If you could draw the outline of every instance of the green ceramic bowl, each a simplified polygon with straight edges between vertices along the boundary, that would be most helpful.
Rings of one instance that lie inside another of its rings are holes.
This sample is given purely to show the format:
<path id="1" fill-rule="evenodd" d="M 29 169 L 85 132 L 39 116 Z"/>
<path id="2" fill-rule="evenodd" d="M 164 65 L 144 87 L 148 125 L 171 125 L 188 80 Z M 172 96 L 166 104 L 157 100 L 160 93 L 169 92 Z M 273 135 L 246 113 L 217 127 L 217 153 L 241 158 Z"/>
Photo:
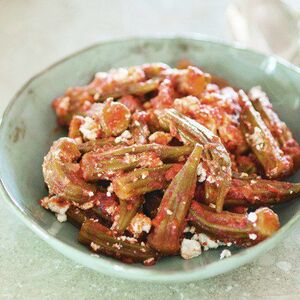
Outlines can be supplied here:
<path id="1" fill-rule="evenodd" d="M 31 229 L 53 247 L 75 261 L 105 274 L 134 280 L 179 282 L 202 279 L 226 272 L 248 262 L 260 254 L 264 253 L 276 245 L 300 218 L 300 201 L 291 202 L 277 209 L 281 221 L 282 227 L 274 236 L 254 247 L 242 250 L 235 249 L 231 258 L 219 260 L 221 249 L 211 250 L 194 259 L 186 261 L 178 257 L 166 258 L 153 267 L 147 267 L 140 265 L 127 265 L 107 257 L 95 257 L 84 247 L 77 243 L 78 230 L 67 223 L 58 223 L 53 215 L 40 207 L 37 202 L 46 193 L 41 168 L 43 158 L 53 141 L 64 133 L 56 130 L 55 116 L 50 106 L 52 99 L 64 93 L 66 87 L 87 84 L 98 70 L 104 71 L 113 67 L 126 66 L 160 61 L 174 66 L 179 59 L 186 58 L 209 71 L 227 79 L 234 85 L 247 89 L 255 85 L 261 85 L 268 94 L 281 117 L 292 130 L 296 138 L 300 141 L 300 128 L 299 124 L 300 106 L 300 70 L 286 62 L 239 47 L 205 39 L 186 37 L 174 37 L 170 38 L 140 38 L 100 43 L 76 53 L 50 67 L 33 78 L 20 90 L 11 102 L 4 115 L 0 132 L 0 174 L 2 189 L 2 197 Z M 291 180 L 300 181 L 299 171 Z"/>

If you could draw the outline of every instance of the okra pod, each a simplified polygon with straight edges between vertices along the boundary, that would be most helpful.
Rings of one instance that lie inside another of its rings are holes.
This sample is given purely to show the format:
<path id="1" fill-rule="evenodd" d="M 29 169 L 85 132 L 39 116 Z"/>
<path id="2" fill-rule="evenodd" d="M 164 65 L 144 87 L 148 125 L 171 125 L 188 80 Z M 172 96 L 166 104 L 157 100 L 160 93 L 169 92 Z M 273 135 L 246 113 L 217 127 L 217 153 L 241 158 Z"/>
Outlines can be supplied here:
<path id="1" fill-rule="evenodd" d="M 147 78 L 151 78 L 160 76 L 162 72 L 170 68 L 167 64 L 161 63 L 148 63 L 150 64 L 145 64 L 141 65 L 142 68 Z"/>
<path id="2" fill-rule="evenodd" d="M 247 142 L 260 163 L 264 169 L 265 173 L 268 178 L 279 178 L 288 175 L 293 170 L 293 163 L 291 159 L 282 152 L 273 136 L 261 117 L 261 115 L 256 111 L 248 97 L 241 89 L 239 93 L 240 104 L 242 108 L 241 115 L 240 114 L 241 127 Z"/>
<path id="3" fill-rule="evenodd" d="M 186 156 L 190 154 L 192 150 L 192 146 L 168 146 L 156 144 L 148 144 L 146 145 L 136 145 L 113 148 L 107 151 L 101 152 L 91 152 L 84 154 L 81 163 L 84 179 L 88 181 L 94 181 L 102 179 L 110 179 L 117 175 L 119 175 L 124 171 L 129 171 L 139 167 L 153 167 L 161 164 L 161 160 L 165 162 L 177 162 L 183 160 L 185 160 Z"/>
<path id="4" fill-rule="evenodd" d="M 152 233 L 148 236 L 148 241 L 151 247 L 164 254 L 170 254 L 168 255 L 176 254 L 180 248 L 180 239 L 184 229 L 185 223 L 185 219 L 195 192 L 197 175 L 197 168 L 200 162 L 203 148 L 197 143 L 193 151 L 184 165 L 172 181 L 166 190 L 158 211 L 158 214 L 152 222 L 154 229 Z"/>
<path id="5" fill-rule="evenodd" d="M 90 210 L 83 210 L 79 208 L 74 206 L 70 206 L 66 213 L 69 222 L 70 222 L 75 226 L 79 228 L 81 228 L 81 225 L 87 220 L 91 218 L 96 219 L 97 219 L 97 215 Z"/>
<path id="6" fill-rule="evenodd" d="M 110 158 L 101 156 L 101 154 L 94 152 L 89 152 L 84 155 L 81 162 L 81 167 L 83 174 L 84 179 L 87 181 L 110 180 L 117 175 L 121 175 L 124 171 L 128 171 L 133 169 L 139 166 L 144 159 L 142 155 L 133 155 L 119 156 Z"/>
<path id="7" fill-rule="evenodd" d="M 249 92 L 249 97 L 254 107 L 259 113 L 262 119 L 271 132 L 273 136 L 278 142 L 281 147 L 285 147 L 286 145 L 295 143 L 291 132 L 283 121 L 280 120 L 277 114 L 273 109 L 273 107 L 269 100 L 268 96 L 262 91 L 260 87 L 253 87 Z"/>
<path id="8" fill-rule="evenodd" d="M 131 154 L 135 154 L 149 152 L 154 152 L 158 155 L 161 160 L 165 161 L 176 162 L 189 155 L 193 151 L 193 146 L 188 145 L 180 146 L 171 146 L 156 144 L 147 144 L 145 145 L 139 145 L 125 146 L 109 150 L 101 153 L 100 155 L 103 157 L 109 157 L 125 155 L 126 153 Z"/>
<path id="9" fill-rule="evenodd" d="M 76 162 L 81 156 L 75 141 L 69 138 L 61 138 L 55 142 L 46 156 L 45 156 L 43 164 L 43 173 L 45 181 L 49 189 L 49 193 L 63 198 L 67 200 L 82 203 L 90 201 L 96 193 L 97 189 L 96 185 L 85 182 L 81 176 L 81 172 L 79 164 Z"/>
<path id="10" fill-rule="evenodd" d="M 103 101 L 110 97 L 114 98 L 118 98 L 126 95 L 131 94 L 139 96 L 143 95 L 158 89 L 160 81 L 160 79 L 147 79 L 149 80 L 138 82 L 133 82 L 126 85 L 114 88 L 114 90 L 110 91 L 106 91 L 100 94 L 99 99 L 101 101 Z"/>
<path id="11" fill-rule="evenodd" d="M 265 207 L 257 209 L 254 213 L 244 214 L 239 214 L 226 211 L 219 213 L 217 213 L 212 209 L 195 201 L 193 201 L 189 212 L 188 219 L 190 223 L 202 232 L 204 231 L 222 242 L 226 243 L 231 242 L 240 246 L 251 246 L 265 239 L 275 233 L 279 229 L 280 223 L 277 214 L 270 209 Z"/>
<path id="12" fill-rule="evenodd" d="M 126 174 L 120 176 L 113 179 L 113 189 L 116 194 L 118 198 L 126 200 L 126 199 L 130 199 L 149 192 L 166 188 L 168 184 L 174 176 L 178 172 L 182 165 L 180 164 L 164 164 L 164 165 L 152 168 L 145 168 L 137 169 Z"/>
<path id="13" fill-rule="evenodd" d="M 185 116 L 173 109 L 167 109 L 158 116 L 161 122 L 168 125 L 170 130 L 175 129 L 183 139 L 193 143 L 198 143 L 203 146 L 202 165 L 203 169 L 202 173 L 205 187 L 205 199 L 215 199 L 216 209 L 218 212 L 222 211 L 224 200 L 231 184 L 231 161 L 228 153 L 221 142 L 220 138 L 215 135 L 209 130 L 196 121 Z"/>
<path id="14" fill-rule="evenodd" d="M 262 179 L 260 178 L 250 177 L 248 178 L 233 178 L 231 187 L 225 199 L 224 205 L 225 207 L 240 206 L 254 207 L 267 206 L 273 205 L 278 203 L 282 203 L 296 198 L 300 196 L 300 183 L 294 183 L 271 180 Z M 206 203 L 213 203 L 213 202 L 205 200 Z"/>
<path id="15" fill-rule="evenodd" d="M 113 146 L 117 145 L 115 142 L 115 138 L 111 137 L 107 138 L 92 140 L 78 145 L 78 148 L 81 153 L 86 153 L 91 151 L 95 151 L 102 150 L 102 151 L 106 149 L 107 150 L 113 147 Z"/>
<path id="16" fill-rule="evenodd" d="M 150 131 L 147 122 L 147 118 L 148 114 L 143 111 L 137 111 L 139 112 L 135 112 L 132 116 L 132 121 L 130 125 L 130 131 L 135 144 L 147 144 L 148 142 L 148 138 L 150 134 Z"/>
<path id="17" fill-rule="evenodd" d="M 94 252 L 103 254 L 114 257 L 124 262 L 129 263 L 140 262 L 146 264 L 154 264 L 159 257 L 158 253 L 146 245 L 144 245 L 131 238 L 127 238 L 126 236 L 115 236 L 114 232 L 109 229 L 101 224 L 97 222 L 91 220 L 87 220 L 82 226 L 79 235 L 79 242 L 91 248 Z"/>
<path id="18" fill-rule="evenodd" d="M 102 129 L 106 137 L 115 136 L 115 137 L 119 135 L 123 132 L 128 128 L 130 122 L 131 114 L 129 110 L 126 106 L 121 103 L 112 101 L 112 98 L 108 98 L 105 102 L 101 113 L 101 121 Z"/>
<path id="19" fill-rule="evenodd" d="M 120 205 L 119 216 L 117 219 L 116 224 L 114 228 L 120 233 L 124 232 L 129 225 L 131 221 L 138 211 L 142 205 L 144 201 L 143 197 L 140 196 L 134 199 L 120 200 Z"/>
<path id="20" fill-rule="evenodd" d="M 286 122 L 281 121 L 278 115 L 273 109 L 273 107 L 266 93 L 262 91 L 260 87 L 253 87 L 249 92 L 249 97 L 252 103 L 255 108 L 260 114 L 267 127 L 268 127 L 272 134 L 279 144 L 281 148 L 286 155 L 290 155 L 293 160 L 295 169 L 299 168 L 300 164 L 300 147 L 298 143 L 294 138 L 290 130 L 285 123 Z"/>

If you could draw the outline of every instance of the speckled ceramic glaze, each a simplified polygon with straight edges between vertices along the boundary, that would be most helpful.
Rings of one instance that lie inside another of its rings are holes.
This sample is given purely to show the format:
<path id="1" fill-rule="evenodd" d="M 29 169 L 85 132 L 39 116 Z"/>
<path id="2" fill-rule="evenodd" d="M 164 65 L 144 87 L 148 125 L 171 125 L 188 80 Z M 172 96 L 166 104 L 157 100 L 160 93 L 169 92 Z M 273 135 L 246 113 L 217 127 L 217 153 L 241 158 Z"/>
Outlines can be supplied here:
<path id="1" fill-rule="evenodd" d="M 174 37 L 176 38 L 143 38 L 101 43 L 79 52 L 65 59 L 37 75 L 26 84 L 14 98 L 7 109 L 2 121 L 0 132 L 0 174 L 3 198 L 29 227 L 54 248 L 76 261 L 105 274 L 136 280 L 161 281 L 187 281 L 207 278 L 233 269 L 251 260 L 258 255 L 267 251 L 277 244 L 300 218 L 300 201 L 292 202 L 275 209 L 279 214 L 282 227 L 274 236 L 254 247 L 242 250 L 234 249 L 232 257 L 219 261 L 221 249 L 211 250 L 194 259 L 187 261 L 177 257 L 163 259 L 154 267 L 146 267 L 142 265 L 127 265 L 107 257 L 95 257 L 84 247 L 77 243 L 78 230 L 68 223 L 58 223 L 53 215 L 40 207 L 37 202 L 46 192 L 43 180 L 41 166 L 43 158 L 53 141 L 64 133 L 56 128 L 55 116 L 50 106 L 52 99 L 64 93 L 66 87 L 87 84 L 97 71 L 105 71 L 113 67 L 127 66 L 158 61 L 173 65 L 180 59 L 188 59 L 208 71 L 228 79 L 231 84 L 247 89 L 255 85 L 261 85 L 268 94 L 281 117 L 292 130 L 296 138 L 300 141 L 300 70 L 283 61 L 234 46 L 227 45 L 219 42 L 194 38 Z M 299 171 L 291 180 L 300 181 Z"/>

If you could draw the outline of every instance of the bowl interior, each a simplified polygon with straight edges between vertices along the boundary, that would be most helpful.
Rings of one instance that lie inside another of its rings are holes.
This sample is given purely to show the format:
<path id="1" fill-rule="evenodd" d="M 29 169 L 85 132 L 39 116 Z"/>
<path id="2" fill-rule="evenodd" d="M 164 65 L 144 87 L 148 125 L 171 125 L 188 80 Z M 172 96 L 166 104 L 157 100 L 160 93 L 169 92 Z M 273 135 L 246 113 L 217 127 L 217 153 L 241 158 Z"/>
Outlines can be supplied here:
<path id="1" fill-rule="evenodd" d="M 146 268 L 141 265 L 126 265 L 106 257 L 97 258 L 90 255 L 89 251 L 77 242 L 78 230 L 68 223 L 59 224 L 52 214 L 42 209 L 38 204 L 38 200 L 46 194 L 41 168 L 43 158 L 53 141 L 65 133 L 57 127 L 55 117 L 50 105 L 54 98 L 64 93 L 66 87 L 87 84 L 97 71 L 104 71 L 114 67 L 127 66 L 160 61 L 174 66 L 179 59 L 188 59 L 212 73 L 225 78 L 232 84 L 247 90 L 252 86 L 259 85 L 267 92 L 280 116 L 292 130 L 296 138 L 300 140 L 299 116 L 300 112 L 300 98 L 299 73 L 273 58 L 245 50 L 210 41 L 181 38 L 166 39 L 136 39 L 99 44 L 76 54 L 51 67 L 34 78 L 18 93 L 4 117 L 0 137 L 0 150 L 1 180 L 20 215 L 39 232 L 41 236 L 70 257 L 91 267 L 110 274 L 141 279 L 155 279 L 170 280 L 172 276 L 184 280 L 190 272 L 199 278 L 219 273 L 238 265 L 256 255 L 260 250 L 255 247 L 245 250 L 232 250 L 237 254 L 232 257 L 230 266 L 219 260 L 220 249 L 206 252 L 196 259 L 185 261 L 176 257 L 165 259 L 152 268 Z M 291 218 L 298 214 L 300 202 L 295 201 L 275 209 L 279 212 L 282 227 L 288 223 Z M 300 181 L 299 171 L 291 180 Z M 273 243 L 269 243 L 266 247 L 270 248 Z"/>

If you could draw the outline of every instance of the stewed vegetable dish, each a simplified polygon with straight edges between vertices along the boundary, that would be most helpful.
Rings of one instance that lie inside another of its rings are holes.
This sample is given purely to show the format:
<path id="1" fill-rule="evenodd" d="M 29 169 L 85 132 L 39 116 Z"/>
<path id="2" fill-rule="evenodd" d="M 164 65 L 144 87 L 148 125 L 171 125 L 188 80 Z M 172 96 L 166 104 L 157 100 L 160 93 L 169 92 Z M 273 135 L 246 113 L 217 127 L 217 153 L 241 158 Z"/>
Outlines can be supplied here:
<path id="1" fill-rule="evenodd" d="M 78 241 L 93 250 L 94 255 L 101 254 L 111 256 L 127 263 L 140 263 L 152 265 L 165 256 L 180 255 L 185 259 L 192 258 L 211 248 L 223 247 L 220 259 L 230 256 L 229 246 L 247 247 L 257 244 L 275 233 L 280 227 L 279 218 L 272 208 L 276 204 L 296 199 L 300 194 L 300 183 L 288 183 L 285 178 L 297 171 L 300 165 L 300 148 L 286 124 L 280 120 L 265 92 L 258 85 L 246 92 L 231 86 L 224 80 L 204 72 L 185 61 L 174 69 L 163 63 L 153 63 L 130 67 L 114 69 L 96 74 L 92 82 L 86 86 L 69 88 L 64 95 L 54 100 L 52 104 L 59 124 L 68 129 L 68 135 L 55 141 L 44 159 L 43 168 L 44 179 L 50 194 L 39 201 L 41 205 L 54 213 L 60 222 L 69 221 L 80 229 Z"/>

